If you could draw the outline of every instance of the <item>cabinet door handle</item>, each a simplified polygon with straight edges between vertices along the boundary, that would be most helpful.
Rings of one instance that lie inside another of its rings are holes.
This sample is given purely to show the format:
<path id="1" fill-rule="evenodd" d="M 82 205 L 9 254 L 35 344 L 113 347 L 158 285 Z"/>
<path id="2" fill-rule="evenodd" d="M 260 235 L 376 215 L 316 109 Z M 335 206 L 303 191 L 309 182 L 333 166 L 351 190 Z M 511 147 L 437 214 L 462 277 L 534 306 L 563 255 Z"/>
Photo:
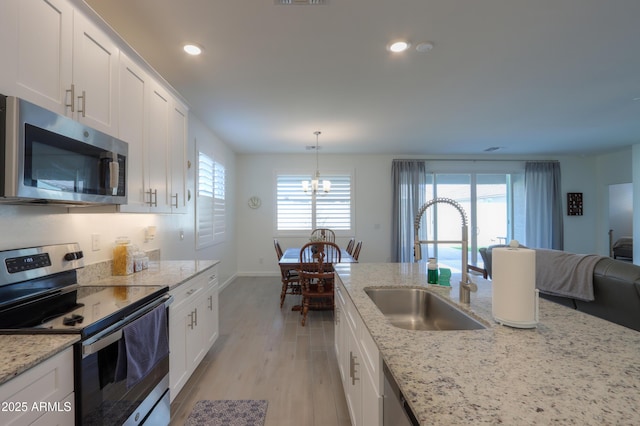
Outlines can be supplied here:
<path id="1" fill-rule="evenodd" d="M 70 103 L 65 103 L 65 107 L 70 107 L 71 112 L 75 112 L 75 85 L 71 84 L 70 88 L 65 91 L 68 94 L 70 94 L 69 99 L 70 99 Z"/>
<path id="2" fill-rule="evenodd" d="M 190 319 L 190 323 L 189 323 L 188 327 L 193 330 L 194 326 L 194 313 L 193 311 L 188 314 Z"/>
<path id="3" fill-rule="evenodd" d="M 81 105 L 82 105 L 81 109 L 78 109 L 78 112 L 82 114 L 80 115 L 83 117 L 85 117 L 86 104 L 86 93 L 83 89 L 81 96 L 78 96 L 78 99 L 81 100 Z"/>
<path id="4" fill-rule="evenodd" d="M 337 306 L 335 307 L 334 318 L 334 324 L 338 325 L 339 323 L 339 318 L 340 310 L 339 306 Z"/>
<path id="5" fill-rule="evenodd" d="M 177 192 L 175 195 L 171 195 L 172 200 L 174 197 L 175 199 L 175 203 L 174 205 L 172 201 L 172 207 L 178 208 L 179 207 L 178 204 L 179 195 Z"/>
<path id="6" fill-rule="evenodd" d="M 209 310 L 212 311 L 213 311 L 213 297 L 211 294 L 208 299 L 209 299 Z"/>
<path id="7" fill-rule="evenodd" d="M 149 190 L 144 193 L 149 195 L 149 201 L 145 204 L 147 204 L 152 207 L 157 207 L 157 190 L 158 189 L 154 190 L 149 189 Z"/>
<path id="8" fill-rule="evenodd" d="M 352 380 L 352 385 L 355 386 L 355 381 L 360 379 L 359 378 L 355 376 L 357 372 L 356 367 L 360 364 L 356 362 L 356 357 L 352 354 L 354 353 L 350 352 L 350 376 Z"/>
<path id="9" fill-rule="evenodd" d="M 194 327 L 197 327 L 198 319 L 198 313 L 197 308 L 195 308 L 194 313 L 194 319 L 195 317 L 194 323 Z"/>

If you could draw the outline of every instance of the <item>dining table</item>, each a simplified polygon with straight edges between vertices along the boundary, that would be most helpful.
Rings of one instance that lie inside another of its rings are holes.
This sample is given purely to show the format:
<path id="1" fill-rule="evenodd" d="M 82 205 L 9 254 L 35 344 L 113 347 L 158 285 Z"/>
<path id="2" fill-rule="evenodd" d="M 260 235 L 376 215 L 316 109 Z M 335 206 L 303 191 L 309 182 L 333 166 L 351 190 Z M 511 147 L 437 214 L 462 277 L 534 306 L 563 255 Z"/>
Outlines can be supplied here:
<path id="1" fill-rule="evenodd" d="M 289 248 L 284 251 L 282 256 L 279 261 L 280 269 L 286 270 L 290 270 L 299 268 L 300 262 L 300 252 L 301 248 Z M 351 256 L 345 249 L 340 249 L 341 253 L 341 258 L 340 263 L 357 263 L 358 261 Z"/>
<path id="2" fill-rule="evenodd" d="M 297 248 L 287 248 L 284 252 L 282 256 L 279 261 L 279 265 L 282 271 L 286 274 L 287 271 L 298 269 L 300 266 L 300 252 L 301 248 L 299 247 Z M 356 263 L 359 262 L 350 255 L 345 249 L 340 249 L 341 253 L 341 258 L 340 263 Z M 302 306 L 300 305 L 296 305 L 292 307 L 292 311 L 297 311 L 301 310 Z"/>

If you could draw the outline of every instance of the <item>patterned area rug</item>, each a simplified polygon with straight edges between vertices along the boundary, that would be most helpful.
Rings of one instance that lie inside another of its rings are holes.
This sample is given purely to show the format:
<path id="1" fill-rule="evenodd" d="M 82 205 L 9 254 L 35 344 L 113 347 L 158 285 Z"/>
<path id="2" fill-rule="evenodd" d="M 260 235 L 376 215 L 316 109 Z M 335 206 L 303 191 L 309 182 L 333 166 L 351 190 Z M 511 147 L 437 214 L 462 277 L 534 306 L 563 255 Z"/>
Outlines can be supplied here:
<path id="1" fill-rule="evenodd" d="M 268 403 L 268 400 L 201 400 L 196 403 L 184 426 L 263 426 L 265 421 Z"/>

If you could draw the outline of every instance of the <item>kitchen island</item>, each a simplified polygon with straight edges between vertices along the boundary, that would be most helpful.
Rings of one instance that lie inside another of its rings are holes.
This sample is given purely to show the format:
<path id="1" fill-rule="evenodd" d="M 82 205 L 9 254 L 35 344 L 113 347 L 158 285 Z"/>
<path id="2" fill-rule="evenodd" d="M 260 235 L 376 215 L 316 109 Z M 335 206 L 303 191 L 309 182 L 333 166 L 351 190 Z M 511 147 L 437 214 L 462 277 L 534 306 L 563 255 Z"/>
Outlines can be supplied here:
<path id="1" fill-rule="evenodd" d="M 457 276 L 452 277 L 452 288 L 427 285 L 426 264 L 338 264 L 335 269 L 348 294 L 416 417 L 423 425 L 484 424 L 521 425 L 525 424 L 640 425 L 640 333 L 540 298 L 540 317 L 536 329 L 516 329 L 494 323 L 491 308 L 491 282 L 474 276 L 479 288 L 477 293 L 472 293 L 470 306 L 459 305 Z M 485 324 L 488 329 L 464 331 L 409 331 L 392 326 L 362 289 L 369 287 L 398 287 L 426 287 L 436 292 Z"/>

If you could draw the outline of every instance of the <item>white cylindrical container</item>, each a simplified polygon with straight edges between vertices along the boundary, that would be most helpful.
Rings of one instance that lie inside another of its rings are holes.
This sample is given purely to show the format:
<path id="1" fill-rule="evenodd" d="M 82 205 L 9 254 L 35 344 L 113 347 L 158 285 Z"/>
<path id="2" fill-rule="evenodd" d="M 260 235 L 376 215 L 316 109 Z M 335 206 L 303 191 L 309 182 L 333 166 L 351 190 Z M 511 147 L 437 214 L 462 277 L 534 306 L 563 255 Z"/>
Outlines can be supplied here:
<path id="1" fill-rule="evenodd" d="M 538 291 L 535 287 L 535 251 L 524 248 L 517 248 L 517 242 L 515 247 L 493 248 L 492 253 L 492 305 L 493 317 L 498 323 L 518 328 L 536 328 L 538 320 Z"/>

